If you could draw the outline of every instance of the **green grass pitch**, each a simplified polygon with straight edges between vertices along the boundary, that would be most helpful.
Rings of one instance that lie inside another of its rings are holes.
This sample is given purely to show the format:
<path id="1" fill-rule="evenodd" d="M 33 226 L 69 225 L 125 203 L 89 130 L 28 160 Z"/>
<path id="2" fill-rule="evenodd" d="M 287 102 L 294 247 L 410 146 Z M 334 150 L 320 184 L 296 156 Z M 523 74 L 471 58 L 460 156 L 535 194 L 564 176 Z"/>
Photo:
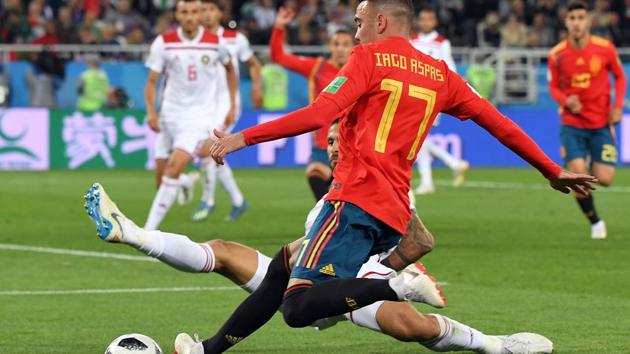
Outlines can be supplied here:
<path id="1" fill-rule="evenodd" d="M 439 312 L 491 334 L 532 331 L 546 335 L 554 341 L 558 353 L 630 353 L 630 169 L 620 169 L 614 190 L 594 194 L 600 216 L 607 221 L 610 236 L 604 241 L 591 241 L 589 227 L 571 197 L 543 188 L 544 179 L 531 169 L 479 169 L 469 172 L 468 180 L 526 184 L 505 188 L 464 187 L 457 190 L 440 184 L 436 194 L 417 198 L 421 217 L 436 236 L 436 249 L 423 260 L 435 277 L 448 284 L 442 287 L 450 305 Z M 154 192 L 153 175 L 144 171 L 61 171 L 44 173 L 0 173 L 0 353 L 102 353 L 112 339 L 123 333 L 140 332 L 155 338 L 166 352 L 172 352 L 174 335 L 183 331 L 209 337 L 247 294 L 216 274 L 185 274 L 158 263 L 9 250 L 1 246 L 9 244 L 140 255 L 128 246 L 106 244 L 95 237 L 95 228 L 84 213 L 82 196 L 93 181 L 101 181 L 122 210 L 141 225 L 145 220 Z M 217 238 L 239 241 L 272 255 L 284 243 L 301 236 L 306 213 L 314 204 L 301 170 L 261 170 L 235 171 L 252 209 L 239 221 L 231 224 L 222 221 L 230 206 L 222 191 L 218 191 L 218 208 L 207 222 L 195 224 L 189 221 L 195 206 L 173 207 L 161 229 L 188 235 L 197 242 Z M 309 328 L 297 330 L 285 327 L 280 316 L 275 316 L 269 324 L 233 350 L 237 353 L 408 353 L 429 352 L 418 344 L 403 343 L 345 322 L 320 333 Z M 174 292 L 35 295 L 14 291 L 100 289 L 172 288 L 197 286 L 206 290 Z M 445 181 L 450 177 L 447 171 L 437 170 L 436 179 Z M 418 305 L 420 311 L 434 311 L 426 306 Z"/>

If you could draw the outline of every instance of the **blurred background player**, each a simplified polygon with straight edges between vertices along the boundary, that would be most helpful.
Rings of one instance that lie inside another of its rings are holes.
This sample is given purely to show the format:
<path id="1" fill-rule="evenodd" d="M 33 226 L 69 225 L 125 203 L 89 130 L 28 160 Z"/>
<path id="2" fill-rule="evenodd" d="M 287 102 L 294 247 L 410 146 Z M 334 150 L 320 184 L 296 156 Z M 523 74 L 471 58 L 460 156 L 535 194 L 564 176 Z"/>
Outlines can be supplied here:
<path id="1" fill-rule="evenodd" d="M 322 57 L 304 57 L 287 54 L 283 49 L 286 33 L 286 26 L 295 18 L 295 12 L 282 6 L 278 11 L 270 42 L 270 56 L 272 61 L 307 78 L 309 82 L 309 97 L 311 102 L 336 76 L 337 72 L 346 64 L 354 45 L 353 36 L 346 30 L 338 30 L 331 38 L 328 45 L 331 55 L 329 60 Z M 332 174 L 326 154 L 326 137 L 328 126 L 325 126 L 315 132 L 311 155 L 306 171 L 309 184 L 316 200 L 318 200 L 327 193 L 332 179 Z"/>
<path id="2" fill-rule="evenodd" d="M 176 17 L 180 25 L 176 30 L 158 36 L 151 46 L 150 54 L 145 65 L 149 68 L 148 80 L 145 88 L 145 101 L 147 109 L 148 124 L 153 130 L 159 133 L 156 139 L 156 171 L 158 191 L 152 204 L 145 226 L 146 230 L 156 230 L 175 200 L 180 182 L 180 174 L 195 156 L 203 157 L 203 146 L 210 136 L 216 120 L 217 108 L 217 101 L 209 98 L 217 96 L 218 81 L 221 77 L 219 65 L 224 65 L 229 80 L 230 104 L 234 105 L 236 85 L 235 70 L 230 60 L 228 49 L 219 42 L 219 38 L 200 26 L 200 0 L 181 0 L 176 3 Z M 155 108 L 156 87 L 162 73 L 166 76 L 158 114 Z M 229 127 L 234 121 L 234 112 L 233 107 L 225 117 L 224 124 Z"/>
<path id="3" fill-rule="evenodd" d="M 446 166 L 452 170 L 454 175 L 453 186 L 457 187 L 462 185 L 464 181 L 464 174 L 469 168 L 469 162 L 457 158 L 428 138 L 425 141 L 420 150 L 416 161 L 418 170 L 421 178 L 419 186 L 415 190 L 415 194 L 426 194 L 433 193 L 435 189 L 432 177 L 432 155 L 443 161 Z M 438 23 L 437 15 L 434 9 L 426 7 L 422 9 L 419 14 L 417 23 L 421 32 L 412 37 L 411 42 L 414 47 L 424 53 L 433 57 L 433 58 L 445 61 L 450 70 L 457 72 L 457 68 L 451 53 L 451 42 L 436 31 Z M 438 116 L 435 126 L 440 119 Z"/>
<path id="4" fill-rule="evenodd" d="M 466 350 L 490 354 L 513 353 L 526 353 L 534 350 L 536 345 L 545 346 L 537 348 L 539 353 L 551 351 L 553 344 L 542 336 L 529 333 L 520 333 L 508 336 L 491 336 L 444 316 L 436 314 L 424 315 L 408 303 L 380 301 L 371 305 L 335 318 L 325 319 L 312 325 L 321 330 L 334 325 L 339 321 L 347 319 L 356 325 L 389 335 L 401 341 L 410 342 L 417 342 L 429 349 L 441 352 Z M 250 293 L 257 290 L 267 274 L 271 261 L 269 257 L 256 250 L 239 243 L 220 240 L 213 240 L 202 243 L 193 242 L 187 236 L 158 231 L 146 231 L 139 228 L 122 216 L 121 220 L 124 230 L 117 240 L 113 233 L 107 235 L 104 240 L 112 242 L 120 242 L 128 244 L 143 253 L 157 259 L 178 270 L 195 273 L 206 273 L 215 272 L 224 276 Z M 373 256 L 363 266 L 357 276 L 375 279 L 389 279 L 397 273 L 379 262 L 379 256 Z M 327 153 L 332 169 L 336 166 L 339 151 L 338 138 L 338 122 L 333 122 L 329 128 Z M 309 213 L 305 225 L 305 235 L 308 233 L 324 203 L 322 198 Z M 107 211 L 94 208 L 91 216 L 98 226 L 101 221 L 108 218 Z M 99 190 L 97 198 L 107 198 L 100 186 L 88 193 L 88 204 L 93 203 L 89 198 Z M 184 336 L 180 341 L 185 341 L 184 345 L 195 346 L 194 342 Z M 301 239 L 294 243 L 293 254 L 301 243 Z M 187 352 L 178 348 L 176 343 L 176 350 L 183 354 Z M 419 263 L 409 267 L 424 267 Z M 114 205 L 108 201 L 104 205 Z"/>
<path id="5" fill-rule="evenodd" d="M 229 132 L 238 121 L 242 112 L 241 96 L 238 87 L 240 62 L 246 63 L 252 81 L 251 94 L 252 106 L 258 108 L 262 107 L 261 70 L 261 65 L 251 49 L 248 39 L 240 32 L 224 28 L 221 24 L 224 13 L 223 4 L 218 0 L 203 0 L 201 14 L 202 25 L 211 33 L 216 34 L 222 43 L 228 48 L 236 75 L 237 83 L 234 112 L 235 120 L 230 126 L 225 126 L 220 122 L 219 130 Z M 217 166 L 210 157 L 201 160 L 202 167 L 205 177 L 202 181 L 204 185 L 200 204 L 192 217 L 193 221 L 203 221 L 213 212 L 215 205 L 215 191 L 218 180 L 229 196 L 232 204 L 232 209 L 226 220 L 231 221 L 236 219 L 248 209 L 248 205 L 234 177 L 232 170 L 228 164 Z M 217 117 L 225 117 L 231 108 L 229 104 L 230 100 L 226 74 L 225 70 L 219 70 L 220 74 L 218 94 L 217 98 L 219 107 Z M 191 197 L 193 193 L 188 193 Z"/>
<path id="6" fill-rule="evenodd" d="M 614 126 L 620 122 L 626 89 L 626 78 L 614 44 L 607 40 L 590 34 L 590 25 L 591 21 L 586 4 L 580 0 L 569 4 L 565 22 L 569 36 L 550 51 L 548 59 L 549 77 L 549 87 L 552 97 L 560 104 L 562 154 L 568 170 L 577 173 L 591 172 L 602 186 L 612 185 L 618 158 Z M 595 208 L 592 192 L 584 196 L 576 195 L 576 199 L 581 209 L 590 222 L 592 239 L 603 239 L 607 237 L 606 225 L 598 216 Z M 615 78 L 615 101 L 611 104 L 609 73 Z"/>

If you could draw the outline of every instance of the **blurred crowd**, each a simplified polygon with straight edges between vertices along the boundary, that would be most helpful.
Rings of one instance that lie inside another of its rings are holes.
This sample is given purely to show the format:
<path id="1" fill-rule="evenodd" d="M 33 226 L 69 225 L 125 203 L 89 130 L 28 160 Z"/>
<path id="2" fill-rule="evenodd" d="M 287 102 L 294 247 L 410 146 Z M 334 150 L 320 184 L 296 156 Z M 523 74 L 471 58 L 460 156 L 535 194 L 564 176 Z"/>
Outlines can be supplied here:
<path id="1" fill-rule="evenodd" d="M 150 43 L 155 36 L 175 26 L 173 12 L 175 0 L 3 0 L 0 4 L 0 43 L 75 44 L 110 44 L 117 45 Z M 415 0 L 417 10 L 424 6 L 430 6 L 437 10 L 440 21 L 439 31 L 450 39 L 454 46 L 533 47 L 550 47 L 565 36 L 563 18 L 568 0 Z M 358 0 L 266 0 L 232 1 L 226 0 L 224 4 L 226 9 L 225 25 L 245 32 L 252 44 L 268 44 L 278 5 L 292 8 L 298 15 L 289 28 L 289 43 L 299 45 L 318 45 L 326 42 L 330 35 L 340 28 L 353 29 L 353 13 Z M 630 0 L 592 0 L 592 32 L 612 40 L 619 46 L 630 45 Z"/>

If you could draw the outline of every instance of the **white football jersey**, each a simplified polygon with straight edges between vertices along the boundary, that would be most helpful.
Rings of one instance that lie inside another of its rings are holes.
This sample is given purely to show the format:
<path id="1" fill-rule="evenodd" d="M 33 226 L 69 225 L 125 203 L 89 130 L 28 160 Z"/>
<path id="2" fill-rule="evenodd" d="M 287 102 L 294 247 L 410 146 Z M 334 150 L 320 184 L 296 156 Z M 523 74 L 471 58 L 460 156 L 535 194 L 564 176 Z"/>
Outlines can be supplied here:
<path id="1" fill-rule="evenodd" d="M 420 51 L 436 59 L 445 61 L 450 70 L 457 72 L 457 70 L 455 62 L 452 56 L 450 41 L 444 37 L 440 35 L 435 31 L 428 34 L 422 34 L 422 33 L 414 35 L 410 41 L 413 46 Z"/>
<path id="2" fill-rule="evenodd" d="M 219 37 L 201 28 L 196 37 L 190 40 L 184 37 L 181 28 L 158 36 L 152 44 L 146 66 L 151 70 L 165 75 L 162 95 L 159 110 L 161 119 L 166 120 L 199 119 L 203 117 L 207 119 L 217 113 L 218 97 L 218 83 L 221 79 L 222 67 L 231 61 L 228 49 L 219 42 Z"/>
<path id="3" fill-rule="evenodd" d="M 224 27 L 220 26 L 216 34 L 219 38 L 220 42 L 227 47 L 231 57 L 232 63 L 236 71 L 237 81 L 239 78 L 239 67 L 240 62 L 247 62 L 254 54 L 250 46 L 248 39 L 241 33 L 237 31 L 226 29 Z M 221 78 L 219 81 L 219 112 L 225 112 L 226 115 L 229 108 L 229 93 L 226 76 L 226 72 L 223 68 L 221 71 Z M 236 97 L 236 105 L 235 109 L 236 113 L 236 118 L 240 117 L 241 109 L 241 99 L 240 92 L 237 86 Z"/>

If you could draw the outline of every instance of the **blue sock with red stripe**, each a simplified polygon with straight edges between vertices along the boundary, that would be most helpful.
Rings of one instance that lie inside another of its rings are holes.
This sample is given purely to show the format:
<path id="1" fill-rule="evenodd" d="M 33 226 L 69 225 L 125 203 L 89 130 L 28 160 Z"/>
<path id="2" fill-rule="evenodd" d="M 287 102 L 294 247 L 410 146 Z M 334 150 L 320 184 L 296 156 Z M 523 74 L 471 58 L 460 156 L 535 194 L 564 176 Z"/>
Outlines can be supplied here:
<path id="1" fill-rule="evenodd" d="M 244 300 L 225 323 L 213 337 L 202 342 L 205 354 L 214 353 L 221 353 L 227 350 L 248 336 L 253 333 L 271 319 L 282 303 L 283 295 L 285 289 L 288 283 L 290 272 L 289 261 L 290 255 L 288 250 L 288 246 L 284 246 L 276 256 L 270 262 L 265 278 L 257 290 Z"/>
<path id="2" fill-rule="evenodd" d="M 302 284 L 291 287 L 285 293 L 283 304 L 283 313 L 285 321 L 290 327 L 305 327 L 319 319 L 341 315 L 381 300 L 390 301 L 399 301 L 398 296 L 390 286 L 388 280 L 352 278 L 354 279 L 336 279 L 324 282 L 314 286 Z"/>

